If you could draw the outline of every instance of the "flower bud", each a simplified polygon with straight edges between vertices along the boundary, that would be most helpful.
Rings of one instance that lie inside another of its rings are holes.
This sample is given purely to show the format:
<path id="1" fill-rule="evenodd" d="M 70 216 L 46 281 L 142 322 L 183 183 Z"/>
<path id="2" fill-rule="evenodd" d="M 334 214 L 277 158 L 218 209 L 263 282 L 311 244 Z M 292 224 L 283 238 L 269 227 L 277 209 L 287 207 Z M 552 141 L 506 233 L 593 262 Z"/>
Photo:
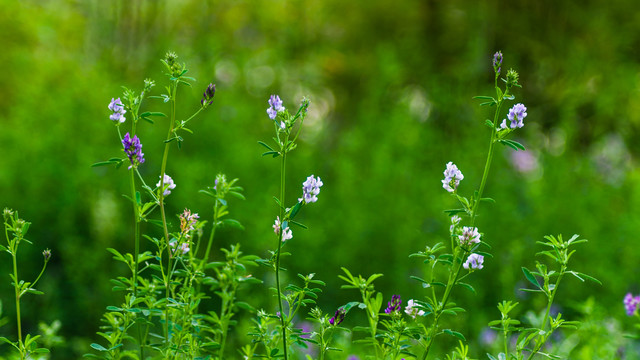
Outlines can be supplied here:
<path id="1" fill-rule="evenodd" d="M 518 82 L 519 75 L 518 74 L 515 70 L 511 69 L 507 72 L 507 79 L 506 79 L 508 88 L 509 87 L 517 86 L 519 85 Z"/>
<path id="2" fill-rule="evenodd" d="M 201 101 L 201 106 L 206 107 L 212 104 L 216 89 L 215 84 L 211 83 L 210 83 L 203 94 L 203 97 Z"/>
<path id="3" fill-rule="evenodd" d="M 49 249 L 47 249 L 43 251 L 42 254 L 44 257 L 45 262 L 48 262 L 51 257 L 51 250 Z"/>

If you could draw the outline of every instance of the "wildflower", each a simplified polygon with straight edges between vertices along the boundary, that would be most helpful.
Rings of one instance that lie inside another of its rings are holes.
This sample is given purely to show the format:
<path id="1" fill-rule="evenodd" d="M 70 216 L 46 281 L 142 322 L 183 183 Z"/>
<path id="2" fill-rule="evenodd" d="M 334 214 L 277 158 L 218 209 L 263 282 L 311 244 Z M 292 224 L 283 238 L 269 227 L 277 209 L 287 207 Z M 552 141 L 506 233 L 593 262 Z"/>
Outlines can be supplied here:
<path id="1" fill-rule="evenodd" d="M 482 255 L 478 255 L 478 254 L 474 253 L 470 254 L 466 261 L 463 265 L 464 268 L 468 270 L 470 269 L 473 270 L 478 269 L 478 270 L 483 268 L 483 264 L 484 258 Z"/>
<path id="2" fill-rule="evenodd" d="M 462 234 L 458 236 L 460 243 L 462 246 L 474 244 L 480 242 L 480 233 L 479 233 L 477 228 L 475 227 L 468 227 L 464 226 L 463 229 Z"/>
<path id="3" fill-rule="evenodd" d="M 637 311 L 640 306 L 640 295 L 635 297 L 630 293 L 627 293 L 623 301 L 626 311 L 627 315 L 630 316 L 634 315 Z"/>
<path id="4" fill-rule="evenodd" d="M 185 242 L 181 244 L 176 249 L 177 241 L 174 241 L 170 243 L 170 245 L 173 249 L 174 254 L 179 251 L 184 255 L 190 251 L 189 243 L 187 242 Z"/>
<path id="5" fill-rule="evenodd" d="M 271 95 L 270 100 L 269 98 L 268 102 L 270 106 L 267 110 L 268 116 L 274 121 L 278 113 L 284 111 L 285 109 L 281 100 L 278 95 Z M 282 123 L 281 126 L 282 128 Z"/>
<path id="6" fill-rule="evenodd" d="M 449 162 L 446 166 L 444 173 L 445 178 L 442 180 L 443 188 L 449 192 L 452 193 L 456 191 L 460 181 L 464 179 L 463 175 L 456 165 L 451 162 Z"/>
<path id="7" fill-rule="evenodd" d="M 450 233 L 453 234 L 454 234 L 456 228 L 459 224 L 461 220 L 461 219 L 459 216 L 455 215 L 452 217 L 451 218 Z"/>
<path id="8" fill-rule="evenodd" d="M 120 99 L 120 98 L 115 99 L 113 97 L 108 107 L 113 113 L 110 115 L 110 119 L 119 123 L 121 123 L 125 122 L 126 118 L 125 119 L 124 115 L 126 112 L 122 103 Z"/>
<path id="9" fill-rule="evenodd" d="M 284 242 L 287 240 L 292 239 L 293 236 L 292 233 L 291 229 L 288 227 L 287 227 L 282 230 L 282 241 Z"/>
<path id="10" fill-rule="evenodd" d="M 277 217 L 273 226 L 272 226 L 276 235 L 279 235 L 280 233 L 281 227 L 281 223 L 278 215 Z"/>
<path id="11" fill-rule="evenodd" d="M 145 161 L 144 156 L 141 150 L 142 146 L 139 139 L 136 134 L 132 139 L 129 134 L 130 133 L 126 133 L 122 141 L 123 146 L 125 152 L 130 160 L 131 164 L 127 169 L 132 169 L 132 167 L 136 167 Z"/>
<path id="12" fill-rule="evenodd" d="M 409 300 L 408 299 L 407 305 L 405 308 L 405 313 L 409 315 L 414 319 L 416 319 L 416 316 L 425 316 L 425 311 L 421 310 L 416 307 L 417 304 L 415 303 L 413 299 Z"/>
<path id="13" fill-rule="evenodd" d="M 393 295 L 391 301 L 388 302 L 388 306 L 385 310 L 386 315 L 387 314 L 391 314 L 393 312 L 399 312 L 401 309 L 401 299 L 400 295 Z"/>
<path id="14" fill-rule="evenodd" d="M 51 257 L 51 250 L 49 249 L 47 249 L 43 251 L 42 254 L 44 257 L 45 262 L 48 262 Z"/>
<path id="15" fill-rule="evenodd" d="M 320 177 L 314 178 L 314 175 L 310 175 L 303 184 L 303 197 L 298 199 L 299 202 L 305 201 L 305 203 L 312 203 L 317 201 L 317 196 L 320 192 L 320 188 L 323 184 Z"/>
<path id="16" fill-rule="evenodd" d="M 524 127 L 523 120 L 527 115 L 526 111 L 527 109 L 523 104 L 519 103 L 513 106 L 509 111 L 507 117 L 511 122 L 508 126 L 512 129 Z M 501 129 L 506 129 L 507 126 L 506 119 L 504 119 L 500 126 Z"/>
<path id="17" fill-rule="evenodd" d="M 206 107 L 212 104 L 216 89 L 215 84 L 211 83 L 210 83 L 203 94 L 203 97 L 201 101 L 201 106 Z"/>
<path id="18" fill-rule="evenodd" d="M 161 175 L 160 178 L 161 178 L 156 185 L 156 187 L 164 186 L 163 196 L 167 196 L 172 192 L 170 191 L 176 187 L 176 185 L 173 180 L 169 175 L 165 174 L 164 175 L 164 179 Z"/>
<path id="19" fill-rule="evenodd" d="M 191 214 L 191 211 L 185 208 L 184 213 L 179 216 L 181 225 L 181 232 L 185 235 L 186 239 L 190 237 L 190 232 L 194 230 L 198 219 L 199 219 L 199 215 L 196 213 Z"/>
<path id="20" fill-rule="evenodd" d="M 329 320 L 330 324 L 336 326 L 340 324 L 343 321 L 346 314 L 346 311 L 342 307 L 337 310 L 336 311 L 334 316 Z"/>
<path id="21" fill-rule="evenodd" d="M 499 74 L 501 70 L 502 60 L 503 62 L 503 56 L 501 52 L 502 51 L 499 51 L 495 53 L 493 57 L 493 66 L 496 73 L 497 74 Z"/>

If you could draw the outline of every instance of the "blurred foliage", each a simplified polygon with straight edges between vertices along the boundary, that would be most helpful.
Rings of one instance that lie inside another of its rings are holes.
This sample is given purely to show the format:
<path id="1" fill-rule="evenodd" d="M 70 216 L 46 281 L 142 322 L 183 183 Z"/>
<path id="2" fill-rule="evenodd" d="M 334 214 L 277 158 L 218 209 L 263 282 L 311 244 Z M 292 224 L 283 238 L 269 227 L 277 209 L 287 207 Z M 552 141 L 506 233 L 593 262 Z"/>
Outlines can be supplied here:
<path id="1" fill-rule="evenodd" d="M 172 150 L 167 171 L 179 185 L 168 200 L 169 215 L 188 207 L 205 219 L 211 216 L 211 203 L 196 191 L 212 185 L 218 171 L 239 179 L 248 201 L 231 203 L 231 210 L 247 230 L 220 232 L 220 247 L 240 242 L 246 252 L 264 256 L 274 240 L 271 227 L 277 211 L 271 196 L 278 194 L 278 161 L 262 157 L 257 141 L 269 138 L 272 126 L 265 113 L 269 94 L 278 93 L 291 109 L 306 95 L 312 102 L 301 145 L 288 160 L 288 198 L 298 197 L 303 180 L 312 173 L 324 181 L 320 199 L 303 220 L 311 229 L 297 232 L 290 245 L 295 257 L 287 259 L 288 277 L 314 272 L 328 284 L 319 302 L 327 312 L 351 299 L 349 293 L 339 290 L 338 269 L 346 265 L 356 274 L 385 273 L 375 286 L 388 297 L 397 292 L 406 299 L 421 297 L 421 288 L 408 277 L 423 271 L 408 255 L 447 237 L 449 220 L 442 211 L 454 202 L 439 185 L 446 162 L 454 161 L 466 176 L 460 188 L 469 191 L 479 184 L 489 134 L 483 123 L 490 111 L 478 107 L 472 96 L 488 94 L 492 88 L 491 55 L 498 49 L 505 55 L 503 69 L 517 68 L 524 88 L 515 94 L 529 109 L 520 140 L 528 149 L 525 158 L 507 148 L 500 149 L 485 193 L 498 202 L 481 207 L 478 226 L 494 249 L 476 283 L 477 295 L 461 293 L 460 304 L 474 311 L 457 320 L 465 333 L 477 332 L 498 315 L 495 305 L 505 297 L 536 307 L 541 305 L 516 290 L 524 284 L 520 266 L 534 264 L 535 242 L 547 234 L 578 234 L 591 241 L 576 254 L 574 266 L 602 280 L 604 287 L 568 280 L 557 303 L 579 303 L 594 295 L 605 314 L 599 319 L 624 318 L 622 299 L 626 291 L 640 291 L 637 206 L 640 202 L 640 171 L 635 160 L 640 153 L 640 13 L 634 0 L 570 2 L 543 1 L 466 1 L 216 0 L 184 1 L 168 0 L 4 1 L 0 15 L 0 66 L 0 204 L 17 210 L 32 224 L 29 236 L 35 243 L 19 255 L 36 271 L 42 248 L 52 248 L 53 257 L 41 287 L 47 294 L 24 306 L 24 327 L 35 329 L 39 321 L 62 320 L 60 334 L 68 340 L 59 358 L 72 358 L 86 351 L 105 307 L 121 296 L 111 292 L 108 279 L 126 271 L 112 260 L 106 246 L 132 252 L 132 224 L 129 203 L 119 194 L 128 192 L 125 169 L 90 168 L 91 164 L 119 154 L 120 148 L 106 105 L 126 87 L 141 89 L 144 77 L 162 81 L 160 58 L 171 49 L 188 65 L 198 85 L 181 93 L 184 115 L 196 108 L 208 82 L 218 87 L 213 107 L 190 125 L 197 132 L 187 137 L 181 150 Z M 147 160 L 140 170 L 150 183 L 157 180 L 165 125 L 161 120 L 140 131 Z M 7 315 L 11 315 L 9 263 L 3 254 L 0 289 Z M 248 295 L 257 306 L 276 306 L 266 291 Z M 582 315 L 578 310 L 567 308 L 567 317 Z M 147 106 L 162 110 L 161 102 Z M 11 321 L 2 331 L 13 331 Z"/>

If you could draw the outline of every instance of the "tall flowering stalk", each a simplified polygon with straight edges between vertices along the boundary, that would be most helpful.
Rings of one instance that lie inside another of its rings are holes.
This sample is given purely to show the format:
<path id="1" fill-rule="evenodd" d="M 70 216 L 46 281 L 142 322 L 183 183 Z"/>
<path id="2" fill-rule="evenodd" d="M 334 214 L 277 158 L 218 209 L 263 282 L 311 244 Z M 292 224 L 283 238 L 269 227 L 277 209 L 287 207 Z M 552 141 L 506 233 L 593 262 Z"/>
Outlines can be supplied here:
<path id="1" fill-rule="evenodd" d="M 107 161 L 94 164 L 93 166 L 129 164 L 131 194 L 129 198 L 133 204 L 135 250 L 133 255 L 124 256 L 114 249 L 109 249 L 115 256 L 114 258 L 127 264 L 132 272 L 132 280 L 118 280 L 123 286 L 117 285 L 118 290 L 124 286 L 133 296 L 131 302 L 127 301 L 127 306 L 133 307 L 142 302 L 143 298 L 138 299 L 138 287 L 144 287 L 148 293 L 149 282 L 145 280 L 138 280 L 140 263 L 154 258 L 159 262 L 159 266 L 154 265 L 153 269 L 160 271 L 166 298 L 170 298 L 172 280 L 172 276 L 178 263 L 174 261 L 174 257 L 182 257 L 189 253 L 191 246 L 190 231 L 184 232 L 175 238 L 185 240 L 180 242 L 172 239 L 168 230 L 165 208 L 165 199 L 177 185 L 166 172 L 170 143 L 176 141 L 179 148 L 183 139 L 179 134 L 180 130 L 191 131 L 186 128 L 187 123 L 203 110 L 212 104 L 216 86 L 210 83 L 203 94 L 203 98 L 196 112 L 185 120 L 178 120 L 176 114 L 176 103 L 177 89 L 180 84 L 190 85 L 195 79 L 185 76 L 187 72 L 186 66 L 177 62 L 177 56 L 170 51 L 163 60 L 169 80 L 166 94 L 149 97 L 162 100 L 170 106 L 169 116 L 161 112 L 140 111 L 141 105 L 155 83 L 150 80 L 145 80 L 143 91 L 138 94 L 126 88 L 122 99 L 112 99 L 107 108 L 113 113 L 109 117 L 115 125 L 125 154 L 125 158 L 112 158 Z M 169 117 L 169 127 L 162 158 L 159 180 L 154 189 L 145 182 L 138 169 L 145 161 L 140 138 L 137 133 L 138 123 L 140 119 L 153 123 L 152 117 Z M 140 224 L 159 206 L 164 237 L 161 241 L 149 238 L 159 246 L 155 257 L 148 253 L 140 254 Z M 102 349 L 100 345 L 92 346 L 97 350 L 107 352 L 112 356 L 120 351 L 118 347 L 126 337 L 127 327 L 114 326 L 114 332 L 104 335 L 113 346 L 108 349 Z M 139 358 L 144 358 L 144 350 L 149 325 L 144 323 L 145 331 L 140 330 L 142 322 L 131 322 L 138 325 L 138 342 L 140 346 Z M 166 346 L 170 341 L 169 302 L 164 301 L 165 306 L 163 327 Z M 108 323 L 118 324 L 119 310 L 104 316 Z M 197 220 L 196 214 L 187 214 L 189 227 L 193 228 Z M 140 186 L 152 200 L 143 203 L 141 192 L 136 189 Z M 121 128 L 130 117 L 130 129 L 123 137 Z M 163 260 L 165 249 L 167 259 Z M 147 306 L 156 306 L 149 302 Z"/>
<path id="2" fill-rule="evenodd" d="M 285 191 L 286 187 L 286 162 L 288 153 L 296 148 L 296 141 L 302 128 L 302 124 L 307 113 L 309 101 L 304 98 L 295 115 L 291 115 L 283 105 L 282 101 L 278 95 L 272 95 L 268 101 L 269 107 L 266 111 L 269 118 L 273 121 L 277 145 L 276 150 L 262 141 L 258 143 L 268 149 L 262 156 L 270 155 L 275 158 L 280 156 L 280 197 L 275 199 L 279 207 L 279 214 L 276 218 L 273 228 L 277 238 L 277 247 L 270 260 L 260 261 L 274 270 L 276 283 L 278 309 L 282 338 L 283 355 L 284 359 L 288 359 L 288 333 L 287 329 L 300 306 L 302 299 L 315 290 L 305 287 L 300 291 L 287 295 L 283 294 L 280 275 L 281 250 L 285 243 L 293 238 L 293 232 L 289 225 L 294 224 L 305 228 L 305 226 L 295 221 L 295 217 L 303 206 L 317 201 L 320 188 L 323 184 L 320 178 L 310 175 L 302 185 L 303 194 L 291 208 L 286 207 Z M 306 276 L 299 275 L 306 283 L 324 285 L 321 281 L 313 279 L 313 274 Z M 285 301 L 290 304 L 286 313 L 284 305 Z M 293 129 L 298 120 L 301 120 L 296 130 Z"/>
<path id="3" fill-rule="evenodd" d="M 21 360 L 31 358 L 31 354 L 44 353 L 48 353 L 49 349 L 37 347 L 37 340 L 41 335 L 33 336 L 27 334 L 23 339 L 21 315 L 21 298 L 28 293 L 39 295 L 41 291 L 36 290 L 35 286 L 43 274 L 51 257 L 51 251 L 47 249 L 42 253 L 44 258 L 43 266 L 38 276 L 34 281 L 28 282 L 20 279 L 18 275 L 18 268 L 17 255 L 20 244 L 24 242 L 31 243 L 25 236 L 31 224 L 20 218 L 17 212 L 9 209 L 4 209 L 3 214 L 5 235 L 7 242 L 7 246 L 0 245 L 0 251 L 9 253 L 12 258 L 12 271 L 9 275 L 12 281 L 14 287 L 15 295 L 16 321 L 18 340 L 14 342 L 0 336 L 0 343 L 8 343 L 19 352 Z"/>
<path id="4" fill-rule="evenodd" d="M 447 163 L 442 182 L 443 188 L 459 201 L 462 207 L 458 209 L 446 211 L 453 216 L 450 230 L 452 256 L 443 258 L 433 256 L 445 247 L 440 244 L 414 255 L 427 258 L 432 267 L 439 262 L 443 263 L 450 267 L 448 278 L 441 296 L 438 296 L 434 288 L 433 272 L 429 280 L 418 279 L 431 289 L 431 295 L 426 303 L 417 301 L 412 306 L 412 316 L 422 316 L 417 310 L 424 311 L 424 315 L 432 315 L 433 319 L 426 333 L 425 350 L 421 359 L 426 359 L 436 336 L 440 334 L 439 323 L 442 314 L 454 314 L 463 309 L 454 306 L 449 301 L 453 288 L 457 285 L 461 284 L 460 280 L 469 274 L 462 275 L 462 270 L 475 271 L 483 268 L 484 256 L 478 252 L 482 236 L 475 225 L 480 203 L 484 201 L 492 201 L 483 197 L 497 142 L 515 149 L 525 150 L 522 145 L 506 138 L 509 133 L 518 128 L 522 127 L 524 118 L 527 114 L 524 105 L 518 104 L 508 112 L 508 117 L 513 126 L 505 127 L 506 120 L 500 125 L 501 110 L 505 102 L 515 98 L 510 92 L 513 87 L 521 87 L 518 83 L 518 74 L 513 70 L 509 70 L 503 80 L 505 84 L 504 91 L 498 84 L 502 65 L 503 57 L 501 52 L 497 52 L 493 58 L 495 97 L 485 96 L 479 96 L 475 98 L 487 100 L 482 105 L 495 107 L 493 121 L 487 120 L 486 124 L 491 130 L 488 152 L 481 181 L 478 189 L 470 199 L 458 194 L 458 187 L 464 176 L 460 169 L 452 162 Z M 462 219 L 456 214 L 465 214 L 468 218 L 468 226 L 461 226 Z M 449 330 L 445 332 L 464 340 L 462 334 Z"/>

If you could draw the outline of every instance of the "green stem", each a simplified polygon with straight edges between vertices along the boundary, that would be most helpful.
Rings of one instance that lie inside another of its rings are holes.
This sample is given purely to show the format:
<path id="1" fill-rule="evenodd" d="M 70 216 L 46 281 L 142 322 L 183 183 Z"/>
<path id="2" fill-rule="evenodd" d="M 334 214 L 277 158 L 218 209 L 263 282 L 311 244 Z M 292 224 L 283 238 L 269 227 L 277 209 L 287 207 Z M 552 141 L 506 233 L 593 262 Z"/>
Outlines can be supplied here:
<path id="1" fill-rule="evenodd" d="M 17 322 L 18 338 L 21 356 L 21 359 L 25 359 L 25 357 L 22 340 L 21 320 L 20 305 L 20 296 L 18 275 L 17 268 L 17 243 L 12 253 L 13 263 L 14 283 L 16 302 L 16 316 Z"/>
<path id="2" fill-rule="evenodd" d="M 282 244 L 282 236 L 284 229 L 282 225 L 278 239 L 278 244 L 276 256 L 275 272 L 276 278 L 276 284 L 280 317 L 282 330 L 283 346 L 284 360 L 288 360 L 287 351 L 287 337 L 286 326 L 283 309 L 280 280 L 280 256 Z M 286 149 L 283 148 L 282 152 L 281 169 L 280 203 L 285 205 L 285 184 L 286 162 Z M 284 223 L 284 210 L 282 206 L 280 206 L 280 218 L 282 221 L 281 225 Z M 286 147 L 288 137 L 286 137 L 285 142 Z"/>
<path id="3" fill-rule="evenodd" d="M 167 244 L 168 258 L 167 275 L 165 278 L 165 292 L 166 298 L 169 298 L 170 293 L 171 271 L 172 255 L 169 240 L 170 242 L 167 224 L 164 203 L 164 178 L 168 157 L 170 142 L 166 142 L 161 166 L 160 183 L 160 189 L 159 200 L 165 240 Z M 171 85 L 171 114 L 170 125 L 167 137 L 168 141 L 171 137 L 175 123 L 175 108 L 177 83 L 174 81 Z M 168 304 L 165 304 L 165 322 L 164 326 L 165 334 L 165 339 L 168 344 L 169 340 L 169 309 Z"/>
<path id="4" fill-rule="evenodd" d="M 203 259 L 205 263 L 209 260 L 209 256 L 216 230 L 217 226 L 218 214 L 218 198 L 216 198 L 215 201 L 214 208 L 213 221 L 212 228 L 207 246 L 204 257 Z"/>
<path id="5" fill-rule="evenodd" d="M 500 114 L 500 110 L 504 100 L 501 97 L 498 102 L 494 116 L 493 126 L 491 136 L 487 157 L 481 182 L 476 198 L 474 200 L 473 206 L 470 217 L 471 217 L 471 227 L 473 227 L 477 216 L 478 210 L 486 184 L 494 153 L 498 127 L 497 123 Z M 440 316 L 446 305 L 449 297 L 454 286 L 458 280 L 459 275 L 462 268 L 463 262 L 461 261 L 456 266 L 453 278 L 450 276 L 444 294 L 434 317 L 434 321 L 425 351 L 421 359 L 426 360 L 434 339 L 437 332 L 437 327 Z M 464 249 L 463 258 L 467 255 L 467 251 Z"/>
<path id="6" fill-rule="evenodd" d="M 540 329 L 543 334 L 544 332 L 544 337 L 542 341 L 539 341 L 535 348 L 531 352 L 527 358 L 527 360 L 531 359 L 540 349 L 544 344 L 549 334 L 545 332 L 546 325 L 550 322 L 549 320 L 550 309 L 553 303 L 557 289 L 563 275 L 566 270 L 566 266 L 563 266 L 549 298 L 545 314 L 542 320 L 541 328 Z"/>

